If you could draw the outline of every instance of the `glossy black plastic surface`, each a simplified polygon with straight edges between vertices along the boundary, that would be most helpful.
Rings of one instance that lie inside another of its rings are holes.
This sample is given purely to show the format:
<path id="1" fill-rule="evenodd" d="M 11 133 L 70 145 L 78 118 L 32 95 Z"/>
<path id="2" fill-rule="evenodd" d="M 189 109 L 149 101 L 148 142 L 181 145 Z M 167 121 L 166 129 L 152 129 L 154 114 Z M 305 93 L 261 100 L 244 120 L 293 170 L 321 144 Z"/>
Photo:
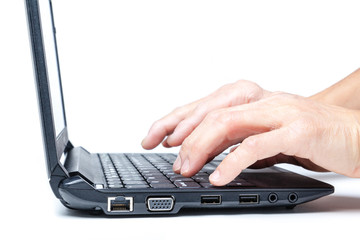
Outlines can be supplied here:
<path id="1" fill-rule="evenodd" d="M 66 126 L 56 137 L 54 126 L 53 111 L 51 101 L 50 87 L 49 85 L 47 67 L 44 47 L 42 29 L 38 1 L 34 0 L 25 0 L 26 10 L 29 29 L 30 42 L 32 51 L 36 88 L 37 87 L 38 98 L 44 146 L 48 175 L 51 186 L 56 196 L 60 197 L 57 190 L 59 181 L 69 176 L 66 170 L 60 162 L 60 158 L 64 152 L 72 147 L 72 146 L 68 139 L 68 135 Z M 48 2 L 50 8 L 52 2 Z M 55 47 L 56 55 L 57 57 L 57 51 Z"/>
<path id="2" fill-rule="evenodd" d="M 331 185 L 290 172 L 280 173 L 265 173 L 260 170 L 256 173 L 250 173 L 245 177 L 250 181 L 258 181 L 261 186 L 251 187 L 217 187 L 206 189 L 145 189 L 95 189 L 91 183 L 87 182 L 80 176 L 75 176 L 68 179 L 64 180 L 60 186 L 60 193 L 65 202 L 63 202 L 67 207 L 91 211 L 94 210 L 101 210 L 107 215 L 142 215 L 175 214 L 184 208 L 237 208 L 282 207 L 292 208 L 296 205 L 310 201 L 327 195 L 333 193 L 334 189 Z M 119 196 L 133 198 L 133 210 L 130 212 L 112 212 L 108 210 L 108 198 L 113 198 Z M 174 204 L 171 211 L 149 211 L 147 203 L 147 199 L 156 197 L 161 198 L 170 198 L 174 199 Z M 203 204 L 202 196 L 215 196 L 220 196 L 221 204 Z M 240 196 L 257 196 L 257 201 L 241 202 Z M 272 193 L 277 195 L 276 201 L 269 201 L 269 197 Z M 289 196 L 295 193 L 297 197 L 296 201 L 290 200 Z M 271 180 L 266 183 L 266 179 Z"/>

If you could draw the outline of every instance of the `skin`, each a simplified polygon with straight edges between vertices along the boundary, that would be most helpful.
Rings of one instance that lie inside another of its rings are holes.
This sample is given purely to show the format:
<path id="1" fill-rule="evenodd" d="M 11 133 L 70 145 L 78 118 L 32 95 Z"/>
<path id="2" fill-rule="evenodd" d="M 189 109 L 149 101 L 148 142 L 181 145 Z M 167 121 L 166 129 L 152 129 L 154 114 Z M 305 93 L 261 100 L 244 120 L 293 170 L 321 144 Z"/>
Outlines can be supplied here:
<path id="1" fill-rule="evenodd" d="M 360 177 L 360 70 L 357 70 L 343 80 L 319 93 L 308 98 L 280 92 L 270 92 L 251 82 L 242 80 L 222 87 L 208 96 L 197 101 L 178 108 L 153 124 L 142 143 L 144 149 L 152 149 L 161 143 L 166 147 L 182 146 L 173 167 L 174 171 L 188 177 L 195 174 L 209 161 L 229 147 L 242 143 L 233 149 L 210 176 L 210 182 L 217 186 L 225 185 L 231 181 L 247 167 L 260 168 L 271 166 L 278 163 L 289 163 L 299 165 L 314 171 L 331 171 L 352 177 Z"/>

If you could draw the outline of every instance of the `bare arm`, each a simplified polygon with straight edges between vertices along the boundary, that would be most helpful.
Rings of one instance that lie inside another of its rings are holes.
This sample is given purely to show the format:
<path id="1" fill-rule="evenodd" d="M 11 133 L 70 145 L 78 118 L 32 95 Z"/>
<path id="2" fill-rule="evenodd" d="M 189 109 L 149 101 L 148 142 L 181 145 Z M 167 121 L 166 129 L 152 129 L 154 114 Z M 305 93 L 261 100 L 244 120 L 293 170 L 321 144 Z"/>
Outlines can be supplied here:
<path id="1" fill-rule="evenodd" d="M 355 109 L 360 110 L 360 68 L 359 68 L 348 76 L 347 77 L 326 89 L 310 97 L 310 99 L 318 101 L 325 103 L 339 106 L 351 109 Z"/>

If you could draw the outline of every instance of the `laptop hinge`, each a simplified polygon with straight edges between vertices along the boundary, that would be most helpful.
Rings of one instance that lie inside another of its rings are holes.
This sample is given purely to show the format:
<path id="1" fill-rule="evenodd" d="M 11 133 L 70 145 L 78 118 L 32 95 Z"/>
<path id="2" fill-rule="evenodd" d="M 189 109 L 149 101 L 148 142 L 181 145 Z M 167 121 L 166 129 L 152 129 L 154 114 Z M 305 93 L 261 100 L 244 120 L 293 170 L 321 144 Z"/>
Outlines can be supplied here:
<path id="1" fill-rule="evenodd" d="M 63 180 L 69 177 L 69 176 L 63 166 L 59 164 L 57 164 L 54 168 L 50 175 L 50 177 L 49 182 L 52 189 L 57 198 L 62 199 L 62 198 L 59 193 L 59 186 L 62 180 Z"/>
<path id="2" fill-rule="evenodd" d="M 64 167 L 68 172 L 70 176 L 81 176 L 85 180 L 91 185 L 96 186 L 104 185 L 105 181 L 103 174 L 102 168 L 98 156 L 95 154 L 91 154 L 85 149 L 81 147 L 73 147 L 68 153 L 66 157 Z"/>
<path id="3" fill-rule="evenodd" d="M 67 152 L 72 151 L 70 150 L 74 148 L 74 147 L 70 141 L 68 141 L 64 150 L 64 153 L 69 153 Z"/>

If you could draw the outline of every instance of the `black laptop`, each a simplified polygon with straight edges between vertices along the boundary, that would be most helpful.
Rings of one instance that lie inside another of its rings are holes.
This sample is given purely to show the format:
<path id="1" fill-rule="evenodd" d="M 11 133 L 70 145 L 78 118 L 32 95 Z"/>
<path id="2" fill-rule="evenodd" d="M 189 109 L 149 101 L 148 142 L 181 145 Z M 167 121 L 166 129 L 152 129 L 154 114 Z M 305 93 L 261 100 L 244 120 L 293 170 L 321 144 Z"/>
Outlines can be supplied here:
<path id="1" fill-rule="evenodd" d="M 282 207 L 292 208 L 299 204 L 316 199 L 334 192 L 333 186 L 310 178 L 293 173 L 277 167 L 266 168 L 261 170 L 246 170 L 230 183 L 222 187 L 216 187 L 211 185 L 208 178 L 226 154 L 219 155 L 212 161 L 204 166 L 201 171 L 191 178 L 186 178 L 173 172 L 172 165 L 176 158 L 176 154 L 134 153 L 91 153 L 82 147 L 74 147 L 69 141 L 63 98 L 53 15 L 51 0 L 25 0 L 27 13 L 40 111 L 49 182 L 56 197 L 68 208 L 88 211 L 103 212 L 108 215 L 138 215 L 175 214 L 184 208 L 206 208 L 210 209 L 227 208 Z"/>

